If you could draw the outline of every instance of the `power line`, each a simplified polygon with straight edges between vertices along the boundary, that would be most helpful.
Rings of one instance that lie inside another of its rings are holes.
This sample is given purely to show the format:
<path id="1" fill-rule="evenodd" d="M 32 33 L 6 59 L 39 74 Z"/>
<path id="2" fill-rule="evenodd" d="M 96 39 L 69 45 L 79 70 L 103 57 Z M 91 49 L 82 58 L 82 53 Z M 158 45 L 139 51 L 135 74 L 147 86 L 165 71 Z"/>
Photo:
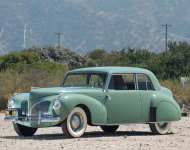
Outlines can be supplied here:
<path id="1" fill-rule="evenodd" d="M 173 26 L 169 24 L 166 24 L 161 26 L 165 28 L 165 50 L 167 53 L 168 49 L 168 28 Z"/>
<path id="2" fill-rule="evenodd" d="M 57 48 L 59 48 L 63 47 L 62 42 L 62 37 L 64 33 L 60 32 L 57 32 L 55 33 L 57 37 Z"/>

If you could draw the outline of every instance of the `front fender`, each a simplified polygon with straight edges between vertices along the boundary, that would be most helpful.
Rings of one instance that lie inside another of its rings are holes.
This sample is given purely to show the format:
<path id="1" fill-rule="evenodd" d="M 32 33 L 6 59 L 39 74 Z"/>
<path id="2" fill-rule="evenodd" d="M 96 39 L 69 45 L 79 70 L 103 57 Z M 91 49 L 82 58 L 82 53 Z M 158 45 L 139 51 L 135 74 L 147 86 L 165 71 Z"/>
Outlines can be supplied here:
<path id="1" fill-rule="evenodd" d="M 107 111 L 104 105 L 99 101 L 92 97 L 81 94 L 65 94 L 58 99 L 60 99 L 62 103 L 62 107 L 60 112 L 61 118 L 62 116 L 62 121 L 64 121 L 71 110 L 78 105 L 84 105 L 89 109 L 91 117 L 91 123 L 95 125 L 101 124 L 105 124 L 107 121 Z"/>

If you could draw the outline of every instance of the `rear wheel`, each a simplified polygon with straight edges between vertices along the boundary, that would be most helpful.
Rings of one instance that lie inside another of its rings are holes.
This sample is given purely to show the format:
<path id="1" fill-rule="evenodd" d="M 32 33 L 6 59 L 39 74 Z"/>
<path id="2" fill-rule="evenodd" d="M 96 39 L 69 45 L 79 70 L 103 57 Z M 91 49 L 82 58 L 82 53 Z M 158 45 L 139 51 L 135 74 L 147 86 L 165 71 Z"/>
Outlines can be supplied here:
<path id="1" fill-rule="evenodd" d="M 17 123 L 13 123 L 13 126 L 16 133 L 20 136 L 33 136 L 37 130 L 37 128 L 35 128 L 27 127 Z"/>
<path id="2" fill-rule="evenodd" d="M 67 118 L 63 123 L 62 125 L 62 129 L 66 136 L 76 138 L 80 137 L 85 133 L 87 126 L 87 117 L 85 112 L 82 108 L 78 107 L 77 107 L 73 109 L 70 113 Z"/>
<path id="3" fill-rule="evenodd" d="M 150 123 L 149 125 L 151 130 L 154 134 L 158 134 L 162 135 L 167 134 L 170 132 L 171 128 L 171 123 L 167 122 L 162 122 L 164 123 Z"/>
<path id="4" fill-rule="evenodd" d="M 112 133 L 116 131 L 119 127 L 120 126 L 117 125 L 113 126 L 100 126 L 103 131 L 107 133 Z"/>

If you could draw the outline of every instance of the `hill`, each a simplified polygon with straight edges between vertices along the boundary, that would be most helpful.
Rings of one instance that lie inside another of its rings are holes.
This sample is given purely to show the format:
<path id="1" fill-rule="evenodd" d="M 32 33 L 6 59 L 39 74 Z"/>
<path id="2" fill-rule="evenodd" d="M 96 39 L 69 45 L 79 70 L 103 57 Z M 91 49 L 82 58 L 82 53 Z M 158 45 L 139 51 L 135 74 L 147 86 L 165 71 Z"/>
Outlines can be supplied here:
<path id="1" fill-rule="evenodd" d="M 26 24 L 26 48 L 34 46 L 40 47 L 49 46 L 54 46 L 56 42 L 55 32 L 64 32 L 64 46 L 82 52 L 97 48 L 101 48 L 109 50 L 127 48 L 127 47 L 146 48 L 154 50 L 159 50 L 163 49 L 164 43 L 164 33 L 161 24 L 172 24 L 173 26 L 169 30 L 169 39 L 177 41 L 189 41 L 190 37 L 189 28 L 190 24 L 189 17 L 190 17 L 189 0 L 161 0 L 157 1 L 149 0 L 83 0 L 32 0 L 28 1 L 24 0 L 8 0 L 4 1 L 0 1 L 0 54 L 7 53 L 8 50 L 18 50 L 23 48 L 23 37 L 24 27 Z"/>

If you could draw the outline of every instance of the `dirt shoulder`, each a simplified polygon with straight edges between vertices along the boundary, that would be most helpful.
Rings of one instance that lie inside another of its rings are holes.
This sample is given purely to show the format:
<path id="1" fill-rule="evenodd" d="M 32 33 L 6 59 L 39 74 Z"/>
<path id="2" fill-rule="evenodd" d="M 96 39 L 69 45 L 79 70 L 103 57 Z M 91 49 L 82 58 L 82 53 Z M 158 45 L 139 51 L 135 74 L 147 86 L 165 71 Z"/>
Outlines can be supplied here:
<path id="1" fill-rule="evenodd" d="M 183 117 L 181 121 L 173 123 L 172 130 L 172 134 L 162 136 L 160 135 L 152 135 L 149 129 L 148 125 L 121 125 L 117 133 L 111 134 L 106 134 L 101 131 L 99 127 L 88 127 L 86 134 L 82 138 L 74 139 L 68 139 L 62 134 L 62 130 L 59 128 L 53 128 L 39 129 L 36 134 L 32 137 L 26 138 L 18 137 L 14 131 L 11 123 L 3 121 L 3 114 L 0 114 L 0 149 L 3 150 L 13 150 L 11 149 L 18 150 L 22 149 L 33 150 L 53 150 L 51 149 L 57 150 L 62 149 L 71 150 L 69 149 L 76 150 L 80 150 L 78 149 L 85 150 L 103 150 L 101 149 L 125 150 L 123 149 L 131 150 L 188 150 L 190 146 L 190 117 L 184 118 Z"/>

